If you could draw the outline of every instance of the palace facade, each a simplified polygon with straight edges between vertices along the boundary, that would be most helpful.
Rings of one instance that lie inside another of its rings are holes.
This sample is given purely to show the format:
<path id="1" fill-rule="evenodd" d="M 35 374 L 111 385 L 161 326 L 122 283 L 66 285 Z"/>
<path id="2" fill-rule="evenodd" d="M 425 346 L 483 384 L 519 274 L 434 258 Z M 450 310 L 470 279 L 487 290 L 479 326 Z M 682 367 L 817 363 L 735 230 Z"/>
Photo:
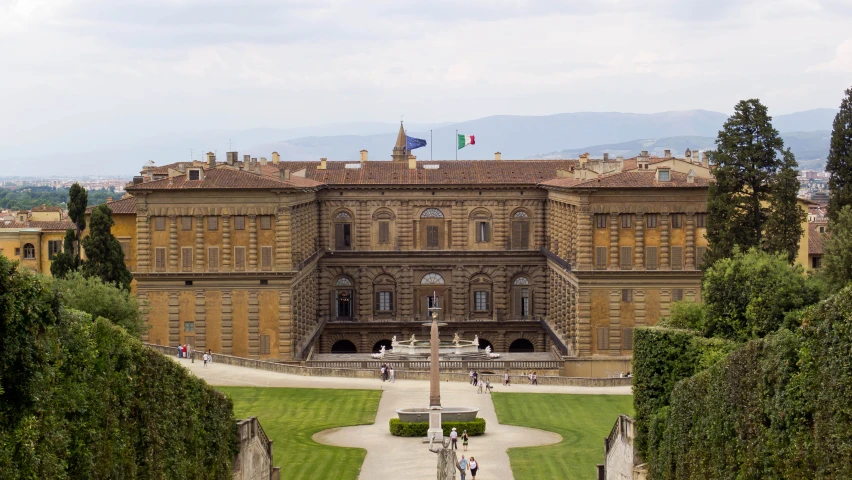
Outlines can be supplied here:
<path id="1" fill-rule="evenodd" d="M 421 161 L 405 152 L 405 134 L 401 128 L 391 161 L 371 161 L 363 150 L 360 162 L 289 162 L 273 153 L 270 161 L 228 154 L 225 161 L 188 162 L 159 167 L 150 162 L 126 189 L 133 196 L 113 203 L 117 225 L 135 224 L 135 231 L 122 233 L 139 298 L 147 304 L 148 342 L 165 345 L 194 344 L 197 348 L 246 357 L 287 361 L 302 360 L 310 353 L 373 352 L 392 338 L 421 334 L 427 309 L 437 300 L 448 336 L 478 337 L 496 352 L 557 352 L 571 358 L 629 358 L 634 326 L 651 325 L 668 314 L 672 302 L 683 299 L 700 300 L 700 262 L 706 247 L 704 228 L 709 169 L 705 158 L 642 155 L 634 159 L 506 160 L 458 161 Z"/>

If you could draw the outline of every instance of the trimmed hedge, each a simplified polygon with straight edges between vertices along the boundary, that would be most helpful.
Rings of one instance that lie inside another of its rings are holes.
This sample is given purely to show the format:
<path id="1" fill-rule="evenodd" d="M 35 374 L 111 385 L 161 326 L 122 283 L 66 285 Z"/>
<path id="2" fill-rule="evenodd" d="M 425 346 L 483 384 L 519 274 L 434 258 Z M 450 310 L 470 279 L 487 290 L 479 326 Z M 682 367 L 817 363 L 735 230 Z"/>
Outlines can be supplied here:
<path id="1" fill-rule="evenodd" d="M 429 426 L 429 422 L 403 422 L 398 418 L 391 418 L 389 422 L 390 432 L 393 436 L 412 437 L 426 437 Z M 479 436 L 485 434 L 486 422 L 484 418 L 477 418 L 470 422 L 442 422 L 442 428 L 445 436 L 449 436 L 453 427 L 455 427 L 460 435 L 466 430 L 469 436 Z"/>

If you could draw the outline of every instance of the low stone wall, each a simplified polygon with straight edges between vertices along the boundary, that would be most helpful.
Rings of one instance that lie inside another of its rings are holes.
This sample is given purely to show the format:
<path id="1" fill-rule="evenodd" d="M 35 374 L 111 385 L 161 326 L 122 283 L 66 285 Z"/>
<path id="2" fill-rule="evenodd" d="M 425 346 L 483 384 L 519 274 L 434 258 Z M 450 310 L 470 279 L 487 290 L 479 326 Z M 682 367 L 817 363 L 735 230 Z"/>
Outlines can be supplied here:
<path id="1" fill-rule="evenodd" d="M 308 367 L 231 356 L 213 353 L 213 362 L 217 363 L 302 376 L 316 376 L 376 379 L 379 374 L 378 370 Z M 568 377 L 552 375 L 537 375 L 539 385 L 577 386 L 594 387 L 619 386 L 628 386 L 632 384 L 632 378 L 598 378 Z M 396 379 L 423 380 L 429 380 L 429 371 L 412 371 L 396 370 Z M 469 373 L 463 373 L 441 372 L 441 381 L 448 381 L 469 382 Z M 176 347 L 147 344 L 145 345 L 164 354 L 176 356 Z M 482 374 L 482 378 L 489 379 L 493 385 L 500 385 L 503 381 L 503 374 Z M 521 374 L 514 374 L 510 373 L 510 378 L 513 383 L 524 384 L 528 383 L 528 378 Z M 203 352 L 195 352 L 197 362 Z"/>

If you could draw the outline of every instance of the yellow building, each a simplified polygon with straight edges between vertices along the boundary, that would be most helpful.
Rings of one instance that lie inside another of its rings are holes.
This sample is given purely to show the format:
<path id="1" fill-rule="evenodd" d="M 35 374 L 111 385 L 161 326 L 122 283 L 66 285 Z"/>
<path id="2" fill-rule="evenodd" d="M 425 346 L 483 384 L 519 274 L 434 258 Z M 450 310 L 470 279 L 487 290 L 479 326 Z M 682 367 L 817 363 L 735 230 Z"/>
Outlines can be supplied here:
<path id="1" fill-rule="evenodd" d="M 50 275 L 50 265 L 55 254 L 62 251 L 64 238 L 66 230 L 75 228 L 71 221 L 39 221 L 9 222 L 0 222 L 0 254 L 10 259 L 19 261 L 22 267 L 38 272 Z"/>

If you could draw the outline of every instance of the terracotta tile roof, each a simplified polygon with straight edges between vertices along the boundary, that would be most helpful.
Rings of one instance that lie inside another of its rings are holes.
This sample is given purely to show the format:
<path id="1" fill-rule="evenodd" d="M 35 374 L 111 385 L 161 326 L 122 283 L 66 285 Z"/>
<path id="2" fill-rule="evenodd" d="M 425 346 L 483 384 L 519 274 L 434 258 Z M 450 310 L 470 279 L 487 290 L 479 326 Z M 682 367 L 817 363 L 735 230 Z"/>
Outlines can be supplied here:
<path id="1" fill-rule="evenodd" d="M 287 180 L 265 175 L 222 167 L 224 168 L 205 169 L 202 180 L 188 180 L 187 174 L 128 186 L 127 191 L 144 190 L 161 190 L 166 189 L 170 190 L 185 189 L 275 189 L 298 188 L 311 188 L 319 186 L 319 183 L 308 179 L 294 176 Z"/>
<path id="2" fill-rule="evenodd" d="M 640 157 L 634 157 L 623 160 L 622 171 L 634 170 L 637 168 L 638 158 Z M 674 158 L 654 157 L 649 157 L 649 165 L 660 163 L 666 161 L 671 160 Z"/>
<path id="3" fill-rule="evenodd" d="M 819 233 L 819 226 L 825 226 L 825 224 L 809 223 L 808 226 L 808 255 L 822 255 L 824 250 L 825 233 Z"/>
<path id="4" fill-rule="evenodd" d="M 0 228 L 12 228 L 16 229 L 29 228 L 35 228 L 47 231 L 64 231 L 68 229 L 74 229 L 75 227 L 72 221 L 31 221 L 23 222 L 5 221 L 0 223 Z"/>
<path id="5" fill-rule="evenodd" d="M 136 214 L 136 198 L 131 196 L 107 203 L 114 214 Z M 90 214 L 95 207 L 94 205 L 86 208 L 86 213 Z"/>
<path id="6" fill-rule="evenodd" d="M 58 206 L 46 206 L 44 205 L 40 207 L 33 207 L 31 211 L 32 212 L 53 212 L 62 213 L 62 208 Z"/>
<path id="7" fill-rule="evenodd" d="M 560 178 L 542 182 L 541 185 L 554 187 L 573 188 L 671 188 L 705 188 L 709 186 L 709 179 L 699 177 L 695 177 L 693 183 L 687 183 L 687 174 L 670 170 L 671 181 L 657 181 L 655 171 L 629 171 L 604 175 L 594 179 L 579 181 L 569 178 Z"/>

